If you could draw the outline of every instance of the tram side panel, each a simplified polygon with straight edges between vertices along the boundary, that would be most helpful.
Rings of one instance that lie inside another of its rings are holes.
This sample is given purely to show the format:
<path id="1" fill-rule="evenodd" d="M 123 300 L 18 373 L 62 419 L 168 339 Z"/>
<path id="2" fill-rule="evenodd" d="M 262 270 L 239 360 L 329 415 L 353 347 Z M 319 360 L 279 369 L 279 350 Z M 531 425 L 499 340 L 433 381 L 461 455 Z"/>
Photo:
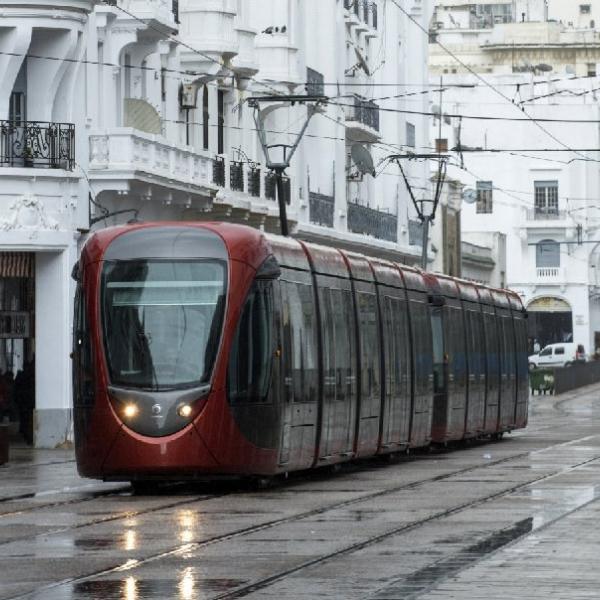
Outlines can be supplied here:
<path id="1" fill-rule="evenodd" d="M 427 445 L 431 439 L 433 404 L 433 386 L 432 335 L 427 293 L 408 290 L 408 301 L 412 343 L 413 383 L 413 388 L 412 392 L 414 409 L 410 435 L 410 447 L 416 447 Z"/>
<path id="2" fill-rule="evenodd" d="M 515 338 L 512 317 L 506 298 L 500 298 L 500 293 L 494 292 L 496 302 L 496 312 L 500 342 L 500 399 L 498 431 L 505 431 L 514 429 L 515 408 L 516 402 L 516 369 Z"/>
<path id="3" fill-rule="evenodd" d="M 466 340 L 468 371 L 468 404 L 465 422 L 465 437 L 474 437 L 483 433 L 485 429 L 485 392 L 486 382 L 485 359 L 485 349 L 483 333 L 483 321 L 480 304 L 474 302 L 463 301 L 466 330 Z"/>
<path id="4" fill-rule="evenodd" d="M 508 294 L 511 306 L 511 310 L 516 346 L 516 373 L 517 381 L 515 413 L 514 422 L 517 428 L 525 428 L 528 422 L 529 382 L 527 343 L 527 315 L 519 297 L 513 293 Z"/>
<path id="5" fill-rule="evenodd" d="M 408 307 L 404 290 L 381 286 L 379 290 L 382 319 L 383 352 L 384 358 L 385 396 L 383 406 L 382 428 L 380 445 L 383 451 L 396 449 L 407 446 L 409 442 L 411 421 L 413 421 L 413 405 L 411 395 L 412 380 L 411 365 L 411 352 Z"/>
<path id="6" fill-rule="evenodd" d="M 282 363 L 283 377 L 282 420 L 280 454 L 280 466 L 288 470 L 309 468 L 314 463 L 317 441 L 319 357 L 317 339 L 317 319 L 312 277 L 309 272 L 285 269 L 280 282 L 282 314 Z"/>
<path id="7" fill-rule="evenodd" d="M 447 298 L 446 303 L 443 308 L 444 324 L 444 346 L 446 367 L 448 372 L 447 387 L 448 403 L 449 409 L 447 414 L 448 418 L 445 435 L 445 440 L 458 440 L 464 438 L 464 433 L 467 404 L 467 390 L 466 381 L 467 377 L 463 311 L 459 300 L 455 298 Z"/>
<path id="8" fill-rule="evenodd" d="M 233 416 L 243 436 L 257 447 L 278 451 L 280 442 L 282 393 L 282 374 L 278 351 L 281 341 L 281 307 L 279 282 L 271 279 L 256 279 L 252 285 L 243 306 L 229 355 L 227 382 L 227 395 Z"/>
<path id="9" fill-rule="evenodd" d="M 483 327 L 485 343 L 486 392 L 485 401 L 485 433 L 490 434 L 494 433 L 498 430 L 500 382 L 499 343 L 498 325 L 493 305 L 488 304 L 482 304 L 483 320 Z"/>
<path id="10" fill-rule="evenodd" d="M 323 393 L 319 453 L 319 463 L 324 464 L 347 458 L 353 454 L 357 405 L 357 370 L 356 347 L 356 329 L 352 291 L 349 279 L 320 275 L 316 275 L 321 320 L 320 328 L 322 343 Z"/>

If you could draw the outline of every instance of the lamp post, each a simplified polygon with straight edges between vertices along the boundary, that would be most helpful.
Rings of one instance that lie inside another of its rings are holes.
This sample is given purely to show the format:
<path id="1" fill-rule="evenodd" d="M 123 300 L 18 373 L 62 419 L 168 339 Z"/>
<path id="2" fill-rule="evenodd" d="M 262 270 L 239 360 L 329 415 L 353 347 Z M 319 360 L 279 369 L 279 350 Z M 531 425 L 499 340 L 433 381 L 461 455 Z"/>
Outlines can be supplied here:
<path id="1" fill-rule="evenodd" d="M 274 172 L 276 177 L 276 185 L 280 222 L 281 235 L 285 236 L 289 235 L 285 197 L 284 182 L 283 178 L 292 158 L 295 153 L 312 117 L 316 111 L 316 107 L 327 102 L 327 97 L 320 95 L 278 95 L 276 96 L 263 96 L 247 98 L 248 105 L 254 109 L 254 119 L 259 139 L 266 159 L 266 167 Z M 277 143 L 267 143 L 267 130 L 265 126 L 265 118 L 279 108 L 287 107 L 296 103 L 307 104 L 307 115 L 304 123 L 294 142 L 289 144 Z M 278 150 L 280 154 L 280 160 L 274 160 L 271 153 Z M 261 109 L 261 103 L 267 104 L 265 108 Z"/>

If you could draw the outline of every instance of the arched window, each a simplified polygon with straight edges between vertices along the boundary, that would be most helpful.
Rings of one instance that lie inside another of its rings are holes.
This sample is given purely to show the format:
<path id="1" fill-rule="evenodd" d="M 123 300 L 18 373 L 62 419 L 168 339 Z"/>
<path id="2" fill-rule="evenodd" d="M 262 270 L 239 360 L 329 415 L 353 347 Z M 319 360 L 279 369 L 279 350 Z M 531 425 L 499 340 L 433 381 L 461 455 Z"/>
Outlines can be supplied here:
<path id="1" fill-rule="evenodd" d="M 553 267 L 560 267 L 560 244 L 553 240 L 549 239 L 545 239 L 537 243 L 536 248 L 536 268 Z"/>

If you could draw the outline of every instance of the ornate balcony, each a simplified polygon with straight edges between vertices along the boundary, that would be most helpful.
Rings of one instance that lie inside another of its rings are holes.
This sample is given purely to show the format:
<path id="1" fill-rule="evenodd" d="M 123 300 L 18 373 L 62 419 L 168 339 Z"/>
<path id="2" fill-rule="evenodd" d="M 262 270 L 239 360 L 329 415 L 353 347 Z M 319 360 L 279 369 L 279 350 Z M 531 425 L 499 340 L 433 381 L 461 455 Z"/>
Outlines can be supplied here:
<path id="1" fill-rule="evenodd" d="M 162 136 L 144 133 L 130 128 L 116 128 L 105 132 L 90 135 L 90 178 L 94 180 L 94 187 L 99 192 L 104 190 L 120 192 L 129 191 L 133 188 L 147 189 L 152 188 L 169 189 L 185 198 L 189 195 L 200 195 L 208 199 L 215 194 L 217 189 L 212 182 L 212 161 L 208 154 L 199 154 L 187 146 L 181 147 L 166 141 Z"/>
<path id="2" fill-rule="evenodd" d="M 541 284 L 560 284 L 565 283 L 565 270 L 561 267 L 537 267 L 535 270 L 535 281 Z"/>
<path id="3" fill-rule="evenodd" d="M 378 141 L 381 137 L 379 133 L 379 106 L 374 102 L 357 95 L 353 95 L 346 110 L 346 135 L 349 140 L 359 142 L 371 142 Z"/>
<path id="4" fill-rule="evenodd" d="M 315 224 L 332 228 L 334 225 L 334 217 L 335 199 L 334 197 L 314 192 L 309 192 L 309 204 L 310 222 Z"/>
<path id="5" fill-rule="evenodd" d="M 106 0 L 105 4 L 112 6 L 119 7 L 123 9 L 121 17 L 127 19 L 130 14 L 135 16 L 136 20 L 141 20 L 153 26 L 161 25 L 172 31 L 176 31 L 179 23 L 179 4 L 178 0 Z"/>
<path id="6" fill-rule="evenodd" d="M 545 208 L 536 207 L 536 208 L 527 210 L 527 221 L 553 221 L 564 220 L 567 216 L 567 211 L 563 210 L 559 210 L 558 207 L 543 207 Z"/>
<path id="7" fill-rule="evenodd" d="M 244 192 L 244 163 L 240 162 L 232 161 L 230 164 L 230 186 L 231 190 Z"/>
<path id="8" fill-rule="evenodd" d="M 239 53 L 239 39 L 236 29 L 236 3 L 231 0 L 189 0 L 180 6 L 180 17 L 182 25 L 180 36 L 186 44 L 195 49 L 193 51 L 183 46 L 181 53 L 181 59 L 186 68 L 214 76 L 218 76 L 222 70 L 221 63 L 229 61 Z"/>
<path id="9" fill-rule="evenodd" d="M 45 168 L 73 170 L 75 166 L 75 125 L 66 123 L 34 122 L 22 122 L 0 121 L 0 166 L 34 168 Z"/>
<path id="10" fill-rule="evenodd" d="M 397 216 L 352 202 L 348 202 L 348 228 L 351 232 L 365 235 L 369 235 L 375 238 L 392 242 L 397 242 L 398 221 Z"/>
<path id="11" fill-rule="evenodd" d="M 378 26 L 378 8 L 375 0 L 344 0 L 344 4 L 346 21 L 350 27 L 356 28 L 357 32 L 367 32 L 366 35 L 370 37 L 376 37 Z"/>

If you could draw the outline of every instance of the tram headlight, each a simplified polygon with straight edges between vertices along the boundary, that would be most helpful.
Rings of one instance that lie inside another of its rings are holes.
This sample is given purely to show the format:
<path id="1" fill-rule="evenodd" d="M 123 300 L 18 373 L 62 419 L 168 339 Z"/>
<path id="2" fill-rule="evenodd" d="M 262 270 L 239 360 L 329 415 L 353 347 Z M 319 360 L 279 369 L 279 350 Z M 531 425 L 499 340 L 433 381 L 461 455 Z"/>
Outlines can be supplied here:
<path id="1" fill-rule="evenodd" d="M 132 403 L 129 403 L 124 406 L 123 411 L 124 416 L 129 419 L 134 418 L 139 413 L 139 409 L 137 405 Z"/>
<path id="2" fill-rule="evenodd" d="M 184 418 L 188 418 L 191 416 L 192 412 L 192 407 L 188 404 L 183 404 L 178 407 L 178 415 Z"/>

